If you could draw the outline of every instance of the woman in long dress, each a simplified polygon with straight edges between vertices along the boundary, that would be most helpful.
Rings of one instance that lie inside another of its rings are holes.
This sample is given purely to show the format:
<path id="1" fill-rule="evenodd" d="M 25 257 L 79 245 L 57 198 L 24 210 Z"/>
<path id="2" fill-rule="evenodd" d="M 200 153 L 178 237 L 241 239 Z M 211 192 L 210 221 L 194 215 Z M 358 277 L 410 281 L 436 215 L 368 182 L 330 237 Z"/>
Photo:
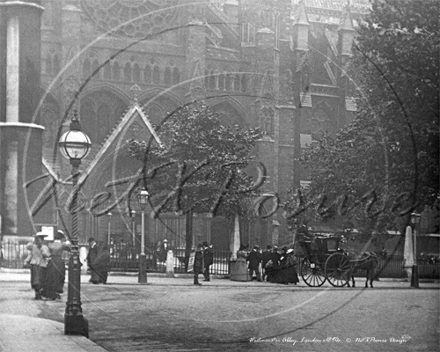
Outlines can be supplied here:
<path id="1" fill-rule="evenodd" d="M 48 246 L 51 254 L 51 258 L 47 266 L 46 279 L 45 286 L 46 298 L 49 300 L 55 300 L 56 298 L 60 299 L 61 298 L 60 294 L 63 293 L 63 288 L 65 280 L 65 263 L 62 257 L 64 251 L 70 251 L 70 246 L 69 246 L 61 241 L 65 238 L 63 231 L 59 231 L 54 235 L 55 240 Z"/>
<path id="2" fill-rule="evenodd" d="M 108 273 L 111 267 L 111 259 L 109 250 L 108 245 L 104 244 L 100 250 L 92 265 L 99 278 L 98 283 L 108 284 L 107 283 Z"/>

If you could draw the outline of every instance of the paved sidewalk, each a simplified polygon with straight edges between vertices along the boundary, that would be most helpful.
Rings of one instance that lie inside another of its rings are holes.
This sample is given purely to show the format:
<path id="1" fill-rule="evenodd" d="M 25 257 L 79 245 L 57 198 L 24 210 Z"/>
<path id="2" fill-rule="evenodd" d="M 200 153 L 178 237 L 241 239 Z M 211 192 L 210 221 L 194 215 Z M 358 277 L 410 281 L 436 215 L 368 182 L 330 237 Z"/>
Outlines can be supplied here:
<path id="1" fill-rule="evenodd" d="M 26 351 L 39 352 L 49 352 L 53 351 L 62 352 L 104 352 L 107 351 L 84 336 L 68 335 L 64 335 L 64 324 L 51 320 L 21 315 L 0 314 L 0 352 L 22 352 Z M 166 277 L 165 274 L 148 274 L 147 285 L 162 285 L 185 286 L 192 285 L 192 275 L 189 274 L 175 275 L 175 277 Z M 30 277 L 29 269 L 12 269 L 0 268 L 0 281 L 29 281 Z M 138 278 L 136 273 L 124 273 L 117 275 L 110 274 L 108 280 L 108 285 L 139 285 Z M 219 276 L 213 276 L 212 281 L 204 284 L 214 286 L 256 285 L 256 282 L 235 282 L 227 279 L 223 279 Z M 81 275 L 81 284 L 88 284 L 89 275 Z"/>
<path id="2" fill-rule="evenodd" d="M 66 352 L 79 352 L 83 351 L 90 352 L 104 352 L 107 351 L 84 336 L 64 335 L 64 324 L 51 320 L 18 315 L 0 314 L 0 351 L 5 352 L 49 352 L 53 351 Z"/>

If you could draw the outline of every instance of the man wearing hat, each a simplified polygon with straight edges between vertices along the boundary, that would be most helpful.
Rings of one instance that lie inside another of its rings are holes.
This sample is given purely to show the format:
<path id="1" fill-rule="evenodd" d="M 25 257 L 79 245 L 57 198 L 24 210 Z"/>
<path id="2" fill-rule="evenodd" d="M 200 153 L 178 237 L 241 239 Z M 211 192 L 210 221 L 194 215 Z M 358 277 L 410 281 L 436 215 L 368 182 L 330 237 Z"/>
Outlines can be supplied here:
<path id="1" fill-rule="evenodd" d="M 34 237 L 34 241 L 27 244 L 27 249 L 29 253 L 28 257 L 25 260 L 25 266 L 30 265 L 31 273 L 31 286 L 35 292 L 35 299 L 39 300 L 42 299 L 45 294 L 44 289 L 46 277 L 46 272 L 49 259 L 51 255 L 49 249 L 44 242 L 44 238 L 48 236 L 42 232 L 38 232 Z"/>
<path id="2" fill-rule="evenodd" d="M 252 281 L 253 275 L 254 271 L 255 272 L 257 280 L 257 281 L 262 282 L 259 268 L 260 264 L 262 261 L 262 255 L 260 251 L 260 247 L 258 245 L 254 245 L 253 249 L 252 249 L 247 258 L 249 273 L 249 274 Z"/>
<path id="3" fill-rule="evenodd" d="M 201 285 L 198 280 L 198 275 L 202 272 L 203 268 L 203 260 L 204 262 L 203 253 L 203 245 L 198 243 L 197 248 L 195 253 L 194 262 L 194 285 L 198 285 L 201 286 Z"/>
<path id="4" fill-rule="evenodd" d="M 89 250 L 86 258 L 88 265 L 90 269 L 91 277 L 89 281 L 90 282 L 94 284 L 98 284 L 100 281 L 98 273 L 94 270 L 93 265 L 93 263 L 97 257 L 99 253 L 99 249 L 96 242 L 94 238 L 90 237 L 88 241 L 89 243 Z"/>
<path id="5" fill-rule="evenodd" d="M 213 255 L 214 255 L 213 251 L 213 247 L 212 245 L 208 245 L 207 241 L 203 242 L 204 265 L 203 276 L 204 274 L 204 281 L 210 281 L 210 267 L 213 263 Z"/>

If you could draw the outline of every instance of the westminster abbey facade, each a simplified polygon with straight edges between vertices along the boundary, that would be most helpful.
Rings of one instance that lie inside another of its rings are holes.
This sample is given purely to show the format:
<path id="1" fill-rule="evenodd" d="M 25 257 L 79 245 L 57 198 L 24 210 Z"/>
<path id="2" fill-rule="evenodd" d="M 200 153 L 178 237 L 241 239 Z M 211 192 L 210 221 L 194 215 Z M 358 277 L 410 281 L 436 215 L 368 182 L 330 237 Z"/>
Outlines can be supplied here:
<path id="1" fill-rule="evenodd" d="M 71 192 L 70 165 L 59 154 L 56 142 L 67 129 L 74 110 L 79 114 L 82 128 L 92 141 L 92 151 L 82 163 L 79 224 L 80 242 L 85 243 L 89 236 L 104 242 L 110 240 L 137 241 L 140 231 L 139 211 L 127 214 L 124 196 L 128 182 L 114 180 L 129 180 L 140 166 L 127 155 L 125 142 L 131 138 L 155 138 L 154 129 L 168 113 L 192 101 L 203 101 L 221 117 L 222 123 L 244 127 L 260 127 L 265 134 L 257 144 L 249 167 L 264 164 L 268 176 L 260 192 L 284 198 L 288 189 L 306 187 L 309 175 L 293 161 L 315 140 L 325 133 L 334 133 L 352 119 L 356 107 L 354 86 L 346 72 L 358 23 L 368 11 L 368 1 L 319 0 L 70 0 L 14 1 L 0 0 L 1 54 L 0 68 L 7 79 L 0 89 L 2 188 L 2 236 L 28 236 L 41 227 L 69 228 L 69 219 L 66 207 Z M 245 244 L 283 244 L 291 241 L 291 233 L 280 211 L 270 216 L 240 223 L 241 241 Z M 194 243 L 207 241 L 219 248 L 228 249 L 235 222 L 195 214 L 193 229 Z M 185 217 L 165 213 L 160 220 L 148 218 L 146 233 L 152 246 L 166 238 L 177 248 L 185 244 Z M 269 199 L 264 206 L 270 209 L 273 201 Z M 16 102 L 12 101 L 10 92 L 16 92 Z M 21 83 L 16 88 L 14 79 Z"/>

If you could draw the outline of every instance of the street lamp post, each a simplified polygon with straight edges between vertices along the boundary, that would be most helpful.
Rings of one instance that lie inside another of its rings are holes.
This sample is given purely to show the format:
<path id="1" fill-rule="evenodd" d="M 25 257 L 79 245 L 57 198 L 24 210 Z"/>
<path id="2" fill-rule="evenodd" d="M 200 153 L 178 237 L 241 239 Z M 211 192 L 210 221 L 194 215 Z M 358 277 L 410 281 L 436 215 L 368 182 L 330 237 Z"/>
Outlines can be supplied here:
<path id="1" fill-rule="evenodd" d="M 64 319 L 65 334 L 74 335 L 83 335 L 88 337 L 88 321 L 83 317 L 81 304 L 80 289 L 80 269 L 81 265 L 79 257 L 78 240 L 78 213 L 77 204 L 79 167 L 83 158 L 89 153 L 91 146 L 90 138 L 86 134 L 81 131 L 81 127 L 77 115 L 77 111 L 74 109 L 74 116 L 71 121 L 69 130 L 61 136 L 59 143 L 59 147 L 62 154 L 65 158 L 69 159 L 72 166 L 72 179 L 73 191 L 71 205 L 71 224 L 72 228 L 70 240 L 71 242 L 71 249 L 69 262 L 68 281 L 68 294 Z"/>
<path id="2" fill-rule="evenodd" d="M 108 215 L 108 243 L 110 246 L 111 242 L 111 221 L 112 213 L 110 212 L 106 215 Z"/>
<path id="3" fill-rule="evenodd" d="M 149 194 L 144 187 L 137 196 L 138 202 L 141 208 L 141 249 L 139 269 L 138 283 L 147 283 L 146 263 L 145 244 L 145 208 L 148 203 Z"/>
<path id="4" fill-rule="evenodd" d="M 417 265 L 417 238 L 418 224 L 420 223 L 421 215 L 417 213 L 413 212 L 415 213 L 411 213 L 411 222 L 414 226 L 413 232 L 414 234 L 413 246 L 414 256 L 414 263 L 412 271 L 411 286 L 415 288 L 419 288 L 418 263 Z"/>
<path id="5" fill-rule="evenodd" d="M 132 238 L 133 236 L 132 243 L 134 249 L 136 246 L 136 221 L 135 223 L 136 212 L 135 210 L 131 210 L 132 229 Z"/>

